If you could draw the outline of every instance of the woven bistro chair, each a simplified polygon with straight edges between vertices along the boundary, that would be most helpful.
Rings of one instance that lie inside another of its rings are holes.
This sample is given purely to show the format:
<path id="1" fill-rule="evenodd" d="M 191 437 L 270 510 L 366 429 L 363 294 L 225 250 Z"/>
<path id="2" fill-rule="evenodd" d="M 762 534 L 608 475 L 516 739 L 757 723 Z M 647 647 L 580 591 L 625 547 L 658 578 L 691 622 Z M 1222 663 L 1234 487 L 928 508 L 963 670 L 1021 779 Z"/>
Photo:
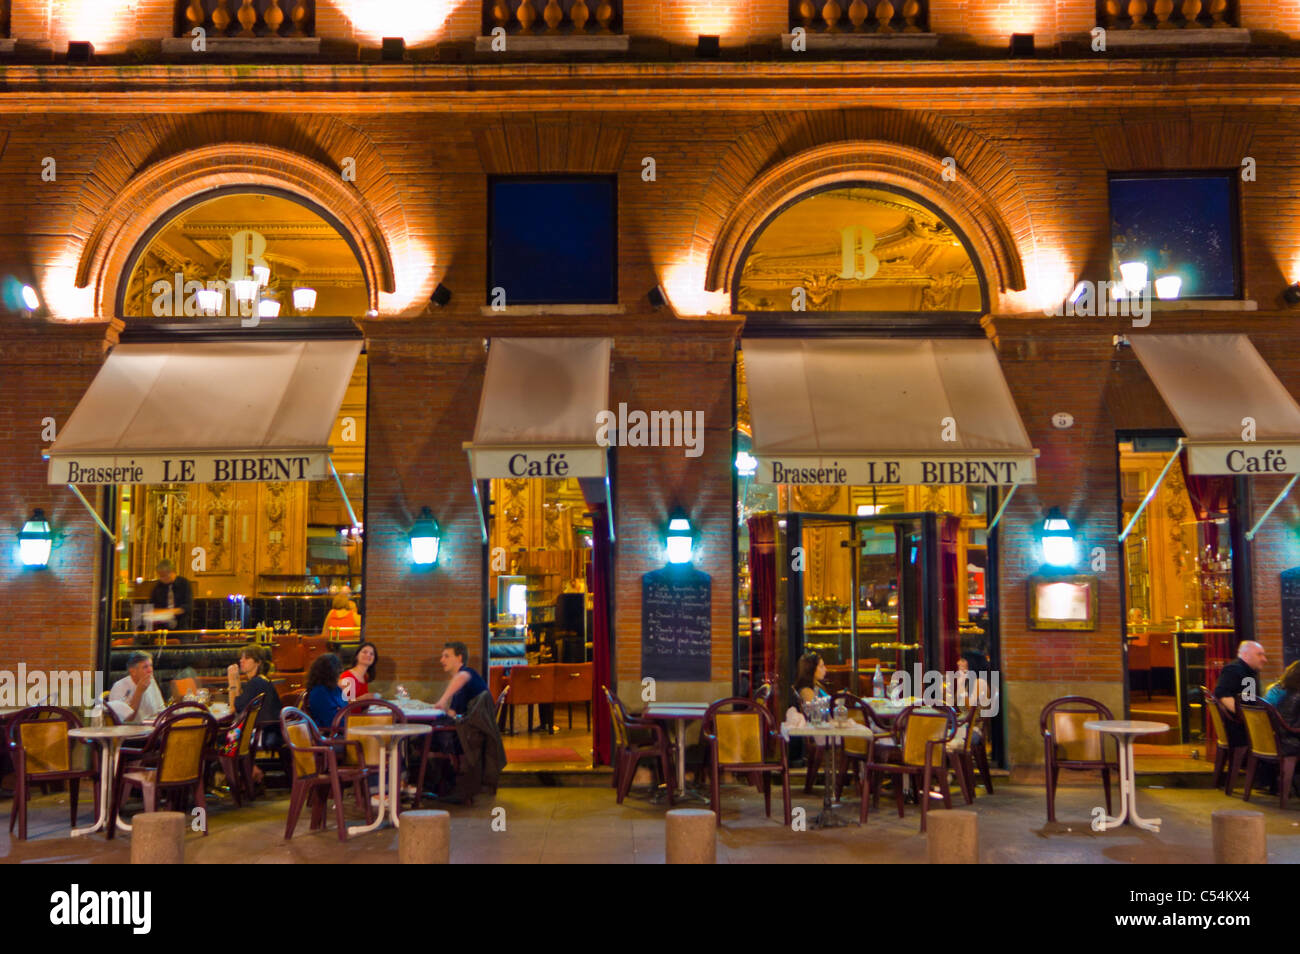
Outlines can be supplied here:
<path id="1" fill-rule="evenodd" d="M 1286 809 L 1300 751 L 1300 731 L 1286 724 L 1274 706 L 1262 701 L 1238 703 L 1249 737 L 1249 752 L 1246 763 L 1244 801 L 1250 800 L 1257 768 L 1261 762 L 1278 766 L 1279 808 Z"/>
<path id="2" fill-rule="evenodd" d="M 384 751 L 379 739 L 372 736 L 351 736 L 351 729 L 364 726 L 404 724 L 407 720 L 402 710 L 391 702 L 375 699 L 353 701 L 337 712 L 330 728 L 329 738 L 360 742 L 360 751 L 350 745 L 342 748 L 342 767 L 351 768 L 364 765 L 368 776 L 377 774 Z M 401 773 L 399 766 L 399 778 L 391 782 L 394 791 L 401 794 Z M 360 802 L 360 788 L 354 785 L 354 792 L 358 800 L 358 807 L 364 809 Z M 375 713 L 369 712 L 372 708 L 386 710 Z"/>
<path id="3" fill-rule="evenodd" d="M 1106 741 L 1100 732 L 1083 727 L 1087 721 L 1113 719 L 1110 710 L 1097 700 L 1079 696 L 1068 696 L 1051 701 L 1043 709 L 1040 718 L 1040 732 L 1044 740 L 1047 813 L 1049 822 L 1056 821 L 1054 804 L 1060 768 L 1085 771 L 1101 771 L 1107 816 L 1112 814 L 1110 782 L 1110 772 L 1113 767 L 1118 772 L 1118 755 L 1108 761 L 1105 756 Z"/>
<path id="4" fill-rule="evenodd" d="M 614 783 L 617 804 L 622 804 L 628 793 L 638 764 L 645 759 L 652 759 L 666 789 L 669 807 L 674 804 L 674 789 L 675 777 L 673 767 L 676 747 L 667 736 L 662 725 L 652 720 L 629 716 L 620 699 L 608 687 L 602 686 L 609 708 L 613 726 L 615 750 Z"/>
<path id="5" fill-rule="evenodd" d="M 862 738 L 843 737 L 841 749 L 842 763 L 839 767 L 836 789 L 836 799 L 842 793 L 848 770 L 852 766 L 860 789 L 867 780 L 862 767 L 870 759 L 871 747 L 869 740 Z M 851 720 L 870 729 L 875 740 L 892 738 L 892 729 L 883 725 L 868 704 L 858 696 L 846 690 L 836 693 L 831 700 L 832 712 L 841 702 L 845 705 Z"/>
<path id="6" fill-rule="evenodd" d="M 120 759 L 109 812 L 108 839 L 115 836 L 117 816 L 129 790 L 133 788 L 141 789 L 145 812 L 156 811 L 158 792 L 168 793 L 175 799 L 186 793 L 192 793 L 197 807 L 206 811 L 204 788 L 206 769 L 212 738 L 216 731 L 216 722 L 206 710 L 173 707 L 176 711 L 158 716 L 153 731 L 138 754 Z M 202 834 L 208 835 L 208 826 L 204 825 Z"/>
<path id="7" fill-rule="evenodd" d="M 1223 787 L 1226 794 L 1230 796 L 1235 779 L 1245 760 L 1250 749 L 1249 744 L 1234 744 L 1230 733 L 1232 725 L 1244 728 L 1241 715 L 1228 710 L 1208 687 L 1200 687 L 1204 707 L 1208 714 L 1216 736 L 1215 743 L 1214 782 L 1216 788 Z"/>
<path id="8" fill-rule="evenodd" d="M 221 749 L 222 735 L 219 731 L 216 746 L 210 756 L 220 765 L 230 787 L 231 793 L 237 806 L 242 805 L 241 788 L 251 802 L 255 797 L 253 775 L 253 769 L 256 752 L 254 740 L 257 721 L 266 695 L 260 694 L 252 700 L 231 724 L 231 731 L 239 729 L 238 748 L 234 754 L 227 754 Z"/>
<path id="9" fill-rule="evenodd" d="M 948 775 L 951 767 L 947 745 L 954 740 L 957 725 L 956 712 L 949 706 L 909 706 L 894 719 L 892 739 L 882 740 L 872 739 L 869 744 L 870 758 L 861 766 L 869 775 L 872 803 L 878 805 L 881 774 L 895 775 L 894 785 L 899 817 L 904 815 L 903 777 L 913 777 L 920 806 L 920 832 L 926 832 L 928 808 L 932 786 L 938 782 L 945 808 L 951 808 Z M 864 786 L 860 810 L 860 823 L 866 823 L 868 813 L 866 791 Z"/>
<path id="10" fill-rule="evenodd" d="M 311 717 L 295 707 L 285 707 L 281 709 L 280 722 L 286 747 L 291 753 L 292 784 L 291 797 L 284 839 L 291 839 L 303 806 L 310 801 L 312 805 L 311 830 L 324 828 L 329 798 L 334 800 L 339 841 L 347 841 L 347 832 L 342 801 L 342 785 L 350 784 L 361 789 L 359 800 L 365 807 L 367 822 L 371 821 L 371 812 L 368 777 L 359 740 L 325 740 Z M 341 748 L 353 748 L 354 765 L 340 766 L 337 751 Z"/>
<path id="11" fill-rule="evenodd" d="M 747 775 L 764 794 L 766 816 L 771 818 L 771 776 L 779 773 L 781 778 L 784 809 L 784 823 L 788 827 L 792 821 L 788 758 L 785 741 L 774 718 L 766 707 L 744 697 L 732 697 L 714 702 L 704 714 L 701 738 L 709 743 L 711 766 L 711 805 L 717 825 L 721 825 L 720 798 L 721 771 Z M 772 752 L 779 753 L 779 761 L 770 756 Z"/>
<path id="12" fill-rule="evenodd" d="M 10 722 L 8 745 L 15 774 L 15 783 L 8 830 L 12 833 L 17 822 L 19 840 L 26 840 L 29 790 L 32 783 L 42 784 L 67 781 L 69 790 L 71 826 L 76 826 L 79 786 L 82 779 L 90 780 L 97 816 L 100 802 L 100 787 L 94 783 L 98 771 L 99 755 L 95 751 L 91 768 L 78 768 L 83 747 L 68 734 L 71 729 L 81 727 L 82 723 L 75 713 L 65 708 L 50 706 L 34 706 L 15 713 Z"/>
<path id="13" fill-rule="evenodd" d="M 972 803 L 975 796 L 977 767 L 987 793 L 992 794 L 991 774 L 982 729 L 982 717 L 979 705 L 956 707 L 959 715 L 956 737 L 948 744 L 949 756 L 955 767 L 958 780 L 967 804 Z"/>

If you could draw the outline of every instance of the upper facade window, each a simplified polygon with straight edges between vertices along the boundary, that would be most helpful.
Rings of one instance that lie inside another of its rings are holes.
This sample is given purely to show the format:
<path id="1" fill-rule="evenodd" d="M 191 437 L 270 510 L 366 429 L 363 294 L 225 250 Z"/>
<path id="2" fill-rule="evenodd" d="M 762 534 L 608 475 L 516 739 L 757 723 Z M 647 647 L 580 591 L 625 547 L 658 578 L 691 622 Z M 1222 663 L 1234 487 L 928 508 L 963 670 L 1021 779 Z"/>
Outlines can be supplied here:
<path id="1" fill-rule="evenodd" d="M 366 281 L 354 249 L 338 227 L 313 208 L 279 194 L 233 192 L 180 207 L 148 234 L 133 258 L 119 312 L 125 318 L 257 318 L 261 320 L 307 316 L 358 317 L 369 308 Z"/>
<path id="2" fill-rule="evenodd" d="M 1157 297 L 1165 299 L 1231 299 L 1240 297 L 1239 240 L 1235 173 L 1117 174 L 1109 179 L 1112 247 L 1111 277 L 1133 295 L 1149 284 Z"/>
<path id="3" fill-rule="evenodd" d="M 735 289 L 737 312 L 951 312 L 980 313 L 984 310 L 983 279 L 959 232 L 938 213 L 912 197 L 877 187 L 838 187 L 798 199 L 778 212 L 761 230 L 747 252 Z"/>
<path id="4" fill-rule="evenodd" d="M 488 295 L 491 306 L 554 304 L 617 304 L 616 187 L 614 177 L 502 177 L 489 180 L 489 257 Z"/>

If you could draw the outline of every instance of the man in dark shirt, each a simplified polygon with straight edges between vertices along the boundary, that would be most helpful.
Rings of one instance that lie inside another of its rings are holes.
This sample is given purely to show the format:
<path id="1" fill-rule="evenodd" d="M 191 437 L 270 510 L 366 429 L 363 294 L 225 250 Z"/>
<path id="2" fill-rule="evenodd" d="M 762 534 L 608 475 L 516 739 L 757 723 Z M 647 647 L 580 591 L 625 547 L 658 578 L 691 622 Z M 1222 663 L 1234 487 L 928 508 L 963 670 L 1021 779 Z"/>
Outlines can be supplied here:
<path id="1" fill-rule="evenodd" d="M 1237 659 L 1223 668 L 1213 693 L 1229 712 L 1237 713 L 1237 698 L 1243 696 L 1250 702 L 1260 697 L 1259 672 L 1267 660 L 1262 645 L 1254 641 L 1243 641 L 1239 647 Z M 1243 745 L 1249 743 L 1244 726 L 1238 722 L 1228 722 L 1227 727 L 1230 745 Z"/>
<path id="2" fill-rule="evenodd" d="M 161 621 L 155 625 L 159 628 L 186 630 L 191 628 L 193 616 L 193 597 L 191 583 L 185 578 L 177 575 L 174 564 L 169 560 L 162 560 L 157 564 L 158 581 L 151 592 L 150 603 L 156 611 L 171 611 L 171 619 Z"/>

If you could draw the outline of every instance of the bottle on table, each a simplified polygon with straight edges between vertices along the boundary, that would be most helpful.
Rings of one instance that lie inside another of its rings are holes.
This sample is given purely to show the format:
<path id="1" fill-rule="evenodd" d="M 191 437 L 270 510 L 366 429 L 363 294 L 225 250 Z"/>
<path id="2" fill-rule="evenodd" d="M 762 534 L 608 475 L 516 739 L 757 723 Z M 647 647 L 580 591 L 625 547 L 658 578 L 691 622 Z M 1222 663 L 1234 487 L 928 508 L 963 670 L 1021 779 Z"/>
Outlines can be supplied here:
<path id="1" fill-rule="evenodd" d="M 878 698 L 884 698 L 884 683 L 883 676 L 881 672 L 879 664 L 877 663 L 872 683 L 873 689 L 873 697 Z"/>

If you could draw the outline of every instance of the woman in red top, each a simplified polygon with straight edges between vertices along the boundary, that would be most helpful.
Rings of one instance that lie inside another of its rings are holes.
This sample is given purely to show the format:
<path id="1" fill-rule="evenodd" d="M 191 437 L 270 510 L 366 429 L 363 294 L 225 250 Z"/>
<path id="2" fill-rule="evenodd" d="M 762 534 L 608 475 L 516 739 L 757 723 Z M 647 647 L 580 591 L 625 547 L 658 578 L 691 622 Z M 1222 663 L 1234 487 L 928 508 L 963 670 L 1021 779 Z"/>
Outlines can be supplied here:
<path id="1" fill-rule="evenodd" d="M 368 683 L 374 676 L 378 655 L 375 643 L 363 642 L 356 651 L 350 668 L 344 671 L 339 680 L 339 686 L 346 701 L 351 702 L 369 695 Z"/>

